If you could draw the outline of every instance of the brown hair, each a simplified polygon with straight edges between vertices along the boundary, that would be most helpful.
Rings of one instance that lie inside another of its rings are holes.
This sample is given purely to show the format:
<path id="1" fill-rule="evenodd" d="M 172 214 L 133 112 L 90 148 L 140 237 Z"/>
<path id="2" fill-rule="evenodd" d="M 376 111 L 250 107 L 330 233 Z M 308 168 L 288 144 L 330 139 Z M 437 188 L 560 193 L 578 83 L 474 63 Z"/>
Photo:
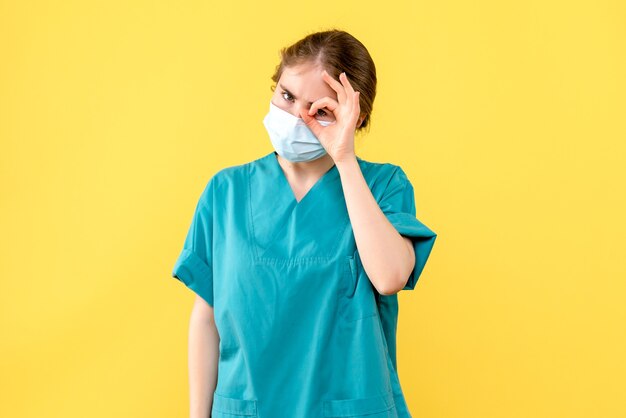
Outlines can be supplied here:
<path id="1" fill-rule="evenodd" d="M 280 50 L 281 61 L 277 66 L 272 79 L 274 83 L 270 88 L 273 93 L 285 67 L 289 67 L 307 63 L 318 64 L 334 78 L 338 80 L 341 72 L 345 72 L 354 90 L 359 91 L 359 102 L 361 115 L 365 115 L 362 124 L 355 130 L 359 132 L 365 128 L 369 131 L 370 121 L 376 90 L 377 77 L 375 65 L 366 47 L 357 39 L 345 31 L 336 29 L 329 30 L 312 33 L 293 44 Z"/>

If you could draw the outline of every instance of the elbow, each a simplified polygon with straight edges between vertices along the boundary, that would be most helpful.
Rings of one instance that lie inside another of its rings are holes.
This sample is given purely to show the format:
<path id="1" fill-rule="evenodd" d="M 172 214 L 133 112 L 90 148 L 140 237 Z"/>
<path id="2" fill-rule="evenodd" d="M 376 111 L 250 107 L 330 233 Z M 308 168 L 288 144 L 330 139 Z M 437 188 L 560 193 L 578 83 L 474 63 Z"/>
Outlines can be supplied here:
<path id="1" fill-rule="evenodd" d="M 379 294 L 384 295 L 392 295 L 397 293 L 403 289 L 407 284 L 415 267 L 415 263 L 416 261 L 414 248 L 411 239 L 403 236 L 406 248 L 406 254 L 403 260 L 394 263 L 395 268 L 389 268 L 387 277 L 379 279 L 379 280 L 375 282 L 379 284 L 375 286 Z"/>
<path id="2" fill-rule="evenodd" d="M 406 247 L 406 255 L 401 263 L 396 264 L 399 266 L 396 270 L 384 283 L 386 285 L 382 286 L 382 289 L 377 289 L 381 295 L 392 295 L 401 291 L 407 284 L 410 279 L 415 267 L 416 258 L 412 240 L 410 237 L 402 236 Z"/>
<path id="3" fill-rule="evenodd" d="M 399 292 L 399 290 L 395 289 L 397 290 L 388 290 L 380 291 L 379 289 L 378 293 L 385 296 L 389 296 L 395 294 Z"/>
<path id="4" fill-rule="evenodd" d="M 403 289 L 408 281 L 409 277 L 404 275 L 397 275 L 385 281 L 383 285 L 376 288 L 379 294 L 387 296 L 391 295 L 396 294 Z"/>

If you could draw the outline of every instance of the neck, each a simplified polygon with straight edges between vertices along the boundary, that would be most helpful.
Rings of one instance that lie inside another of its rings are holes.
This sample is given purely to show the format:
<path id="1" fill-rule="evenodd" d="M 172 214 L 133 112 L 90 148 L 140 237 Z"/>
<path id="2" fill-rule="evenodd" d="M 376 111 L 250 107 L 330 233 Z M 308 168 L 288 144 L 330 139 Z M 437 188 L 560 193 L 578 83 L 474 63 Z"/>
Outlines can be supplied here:
<path id="1" fill-rule="evenodd" d="M 292 162 L 284 158 L 274 151 L 274 155 L 278 160 L 283 169 L 288 170 L 299 175 L 305 176 L 314 175 L 320 173 L 324 173 L 331 169 L 335 164 L 329 154 L 324 154 L 323 156 L 311 161 Z"/>

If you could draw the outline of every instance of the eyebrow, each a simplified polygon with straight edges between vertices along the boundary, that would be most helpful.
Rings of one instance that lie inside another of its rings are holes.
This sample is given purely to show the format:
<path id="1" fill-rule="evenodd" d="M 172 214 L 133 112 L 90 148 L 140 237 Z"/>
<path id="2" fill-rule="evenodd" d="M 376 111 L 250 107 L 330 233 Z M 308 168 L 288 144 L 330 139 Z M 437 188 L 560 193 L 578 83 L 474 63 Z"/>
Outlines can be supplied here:
<path id="1" fill-rule="evenodd" d="M 279 87 L 284 90 L 284 91 L 288 93 L 295 99 L 297 99 L 297 97 L 290 91 L 282 85 L 283 84 L 278 83 Z M 310 106 L 314 103 L 312 102 L 308 102 L 309 106 Z"/>

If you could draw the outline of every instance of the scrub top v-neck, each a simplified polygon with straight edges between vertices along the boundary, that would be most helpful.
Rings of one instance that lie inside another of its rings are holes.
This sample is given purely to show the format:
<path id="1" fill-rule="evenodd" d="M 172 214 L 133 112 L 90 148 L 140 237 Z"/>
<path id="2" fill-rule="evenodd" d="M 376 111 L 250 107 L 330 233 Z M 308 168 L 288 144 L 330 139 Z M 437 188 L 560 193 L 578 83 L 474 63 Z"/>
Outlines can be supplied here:
<path id="1" fill-rule="evenodd" d="M 398 378 L 395 347 L 398 312 L 397 295 L 380 295 L 372 285 L 361 264 L 348 214 L 338 170 L 335 164 L 320 177 L 298 202 L 274 152 L 248 163 L 225 168 L 214 174 L 200 195 L 183 248 L 171 274 L 213 306 L 216 327 L 220 336 L 217 386 L 213 394 L 212 418 L 240 416 L 270 418 L 280 417 L 307 418 L 340 417 L 394 418 L 411 417 Z M 394 164 L 369 162 L 357 157 L 360 168 L 383 213 L 400 234 L 411 238 L 416 252 L 416 264 L 404 289 L 413 289 L 431 251 L 437 235 L 415 217 L 413 187 L 400 167 Z"/>
<path id="2" fill-rule="evenodd" d="M 335 174 L 337 174 L 337 170 L 336 165 L 333 164 L 309 189 L 309 191 L 313 190 L 317 186 L 325 181 L 326 177 L 330 177 Z M 291 196 L 294 200 L 294 205 L 302 201 L 308 192 L 299 199 L 301 200 L 297 200 L 290 185 L 282 168 L 280 168 L 280 172 L 284 174 L 278 176 L 281 177 L 280 182 L 286 185 L 288 190 L 291 192 Z M 278 154 L 274 152 L 276 158 Z M 281 189 L 284 188 L 281 184 Z"/>

